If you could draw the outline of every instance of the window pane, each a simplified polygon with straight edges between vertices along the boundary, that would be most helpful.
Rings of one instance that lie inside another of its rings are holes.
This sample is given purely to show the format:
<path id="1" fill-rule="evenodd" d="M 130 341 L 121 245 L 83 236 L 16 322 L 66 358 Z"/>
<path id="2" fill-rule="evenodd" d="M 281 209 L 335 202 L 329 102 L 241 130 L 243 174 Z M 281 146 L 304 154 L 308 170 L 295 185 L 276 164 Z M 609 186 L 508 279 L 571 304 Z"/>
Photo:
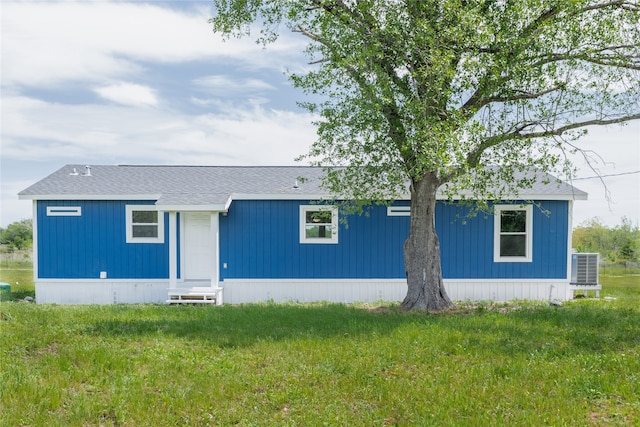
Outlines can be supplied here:
<path id="1" fill-rule="evenodd" d="M 154 238 L 158 237 L 158 227 L 155 225 L 132 225 L 132 237 L 136 238 L 137 237 L 149 237 Z"/>
<path id="2" fill-rule="evenodd" d="M 332 224 L 332 211 L 306 211 L 306 224 Z"/>
<path id="3" fill-rule="evenodd" d="M 526 211 L 522 210 L 515 210 L 511 211 L 503 210 L 501 213 L 501 223 L 500 232 L 526 232 Z"/>
<path id="4" fill-rule="evenodd" d="M 332 238 L 332 227 L 329 225 L 323 225 L 317 226 L 307 225 L 305 228 L 305 238 Z"/>
<path id="5" fill-rule="evenodd" d="M 500 238 L 500 256 L 510 257 L 508 256 L 517 257 L 526 257 L 526 235 L 501 235 Z"/>
<path id="6" fill-rule="evenodd" d="M 158 223 L 158 211 L 132 211 L 132 223 Z"/>

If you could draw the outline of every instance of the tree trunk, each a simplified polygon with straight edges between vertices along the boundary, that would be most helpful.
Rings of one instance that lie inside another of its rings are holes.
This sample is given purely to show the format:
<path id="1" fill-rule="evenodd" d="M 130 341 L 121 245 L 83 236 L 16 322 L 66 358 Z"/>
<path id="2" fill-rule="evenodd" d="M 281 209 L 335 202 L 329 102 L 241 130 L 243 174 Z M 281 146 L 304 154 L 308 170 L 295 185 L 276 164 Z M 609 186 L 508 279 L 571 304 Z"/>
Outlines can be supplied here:
<path id="1" fill-rule="evenodd" d="M 407 295 L 402 303 L 403 309 L 431 310 L 438 311 L 454 307 L 444 288 L 442 276 L 439 241 L 435 228 L 435 218 L 436 192 L 441 183 L 434 174 L 427 174 L 418 181 L 413 181 L 411 191 L 410 228 L 408 237 L 404 245 L 404 257 L 408 288 Z"/>

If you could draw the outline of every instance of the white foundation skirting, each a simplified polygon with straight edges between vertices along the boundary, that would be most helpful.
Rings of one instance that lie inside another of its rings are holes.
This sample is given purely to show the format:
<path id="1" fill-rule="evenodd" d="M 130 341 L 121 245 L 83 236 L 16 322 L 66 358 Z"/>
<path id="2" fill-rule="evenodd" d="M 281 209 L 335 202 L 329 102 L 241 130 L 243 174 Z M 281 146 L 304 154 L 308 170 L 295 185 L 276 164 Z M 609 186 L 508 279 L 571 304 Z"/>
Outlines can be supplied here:
<path id="1" fill-rule="evenodd" d="M 364 280 L 356 279 L 305 280 L 287 279 L 256 279 L 252 280 L 228 279 L 221 283 L 224 290 L 225 303 L 233 304 L 271 301 L 276 302 L 315 302 L 322 301 L 342 303 L 386 301 L 400 301 L 405 297 L 407 288 L 405 280 L 395 280 L 373 279 Z"/>
<path id="2" fill-rule="evenodd" d="M 554 299 L 565 301 L 573 297 L 572 293 L 569 288 L 569 280 L 557 279 L 485 279 L 481 280 L 465 279 L 445 280 L 445 287 L 450 298 L 454 301 L 494 301 L 529 300 L 547 301 Z"/>
<path id="3" fill-rule="evenodd" d="M 277 302 L 315 302 L 322 301 L 342 303 L 390 301 L 401 302 L 407 293 L 406 281 L 402 279 L 331 279 L 327 280 L 265 279 L 228 279 L 219 284 L 223 288 L 224 302 L 228 304 L 234 304 L 272 301 Z M 169 280 L 127 280 L 101 279 L 73 280 L 40 279 L 36 281 L 36 303 L 76 304 L 164 303 L 168 296 Z M 454 301 L 505 301 L 517 299 L 526 300 L 544 300 L 555 299 L 566 301 L 574 296 L 568 280 L 507 280 L 503 279 L 487 280 L 459 280 L 445 279 L 445 287 L 450 298 Z M 180 282 L 179 287 L 186 287 L 188 282 Z"/>
<path id="4" fill-rule="evenodd" d="M 35 279 L 36 303 L 79 304 L 121 304 L 144 303 L 164 303 L 167 299 L 169 284 L 169 280 L 156 279 L 152 280 L 91 279 L 83 280 L 67 280 Z"/>
<path id="5" fill-rule="evenodd" d="M 251 280 L 228 279 L 220 284 L 224 289 L 225 303 L 233 304 L 272 301 L 277 302 L 285 302 L 289 301 L 300 302 L 325 301 L 343 303 L 387 301 L 402 301 L 406 295 L 407 287 L 405 279 L 371 279 L 365 280 L 355 279 L 309 280 L 281 279 L 269 280 L 261 279 Z M 444 279 L 445 287 L 450 298 L 455 301 L 505 301 L 517 299 L 528 300 L 542 300 L 557 299 L 563 301 L 571 298 L 568 280 L 460 280 Z"/>

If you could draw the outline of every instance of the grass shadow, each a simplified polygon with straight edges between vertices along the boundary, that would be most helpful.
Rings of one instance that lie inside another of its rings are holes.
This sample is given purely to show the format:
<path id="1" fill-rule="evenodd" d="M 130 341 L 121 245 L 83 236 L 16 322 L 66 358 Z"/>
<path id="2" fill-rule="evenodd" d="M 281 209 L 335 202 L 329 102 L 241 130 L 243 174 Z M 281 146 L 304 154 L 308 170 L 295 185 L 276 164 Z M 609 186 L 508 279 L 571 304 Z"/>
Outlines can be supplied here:
<path id="1" fill-rule="evenodd" d="M 425 314 L 405 313 L 396 306 L 383 311 L 339 304 L 326 304 L 306 305 L 298 304 L 252 304 L 236 306 L 209 307 L 191 306 L 167 307 L 157 307 L 152 319 L 143 313 L 138 318 L 129 315 L 97 321 L 90 328 L 90 333 L 120 336 L 139 337 L 160 335 L 168 335 L 191 340 L 202 340 L 221 347 L 239 347 L 250 346 L 259 341 L 278 341 L 309 338 L 316 339 L 373 334 L 386 334 L 401 325 L 413 322 L 420 318 L 425 319 Z"/>
<path id="2" fill-rule="evenodd" d="M 524 306 L 514 310 L 493 310 L 484 308 L 444 314 L 405 313 L 397 305 L 374 310 L 362 307 L 336 304 L 297 305 L 293 304 L 266 304 L 214 307 L 157 307 L 153 310 L 123 310 L 121 315 L 97 321 L 88 327 L 88 333 L 136 338 L 163 335 L 189 340 L 198 340 L 221 348 L 246 347 L 262 341 L 285 341 L 295 339 L 323 339 L 388 336 L 400 328 L 411 328 L 412 334 L 430 336 L 429 344 L 439 346 L 445 353 L 454 348 L 466 348 L 470 351 L 485 352 L 506 355 L 546 353 L 551 356 L 567 353 L 600 352 L 640 346 L 640 311 L 611 307 L 600 304 L 571 303 L 559 308 L 538 305 Z"/>

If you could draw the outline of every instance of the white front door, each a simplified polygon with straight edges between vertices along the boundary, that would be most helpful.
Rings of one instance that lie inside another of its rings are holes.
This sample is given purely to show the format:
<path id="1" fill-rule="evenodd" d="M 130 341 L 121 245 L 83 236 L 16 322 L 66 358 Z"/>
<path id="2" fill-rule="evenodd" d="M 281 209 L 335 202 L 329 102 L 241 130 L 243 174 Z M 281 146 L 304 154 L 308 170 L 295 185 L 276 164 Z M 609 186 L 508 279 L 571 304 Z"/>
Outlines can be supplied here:
<path id="1" fill-rule="evenodd" d="M 188 212 L 184 214 L 184 251 L 183 262 L 184 269 L 183 276 L 185 280 L 210 280 L 215 260 L 211 234 L 211 213 L 190 213 Z"/>

